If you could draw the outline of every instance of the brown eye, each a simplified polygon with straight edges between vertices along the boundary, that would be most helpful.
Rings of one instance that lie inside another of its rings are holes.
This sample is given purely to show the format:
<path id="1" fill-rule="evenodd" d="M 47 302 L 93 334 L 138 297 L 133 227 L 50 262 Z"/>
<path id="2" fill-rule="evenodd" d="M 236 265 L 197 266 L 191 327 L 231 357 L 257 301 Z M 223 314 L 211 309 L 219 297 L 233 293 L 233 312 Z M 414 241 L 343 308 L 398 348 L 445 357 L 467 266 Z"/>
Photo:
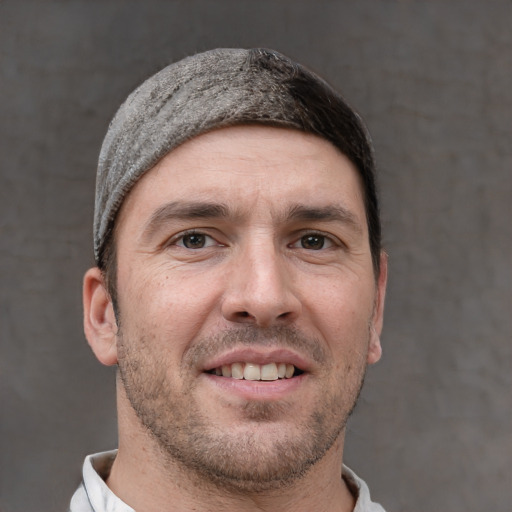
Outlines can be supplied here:
<path id="1" fill-rule="evenodd" d="M 301 247 L 305 249 L 314 250 L 319 250 L 323 248 L 325 243 L 325 237 L 321 235 L 313 235 L 309 234 L 311 235 L 306 235 L 301 238 Z"/>
<path id="2" fill-rule="evenodd" d="M 191 233 L 183 236 L 182 241 L 183 246 L 189 249 L 200 249 L 206 247 L 206 235 L 201 234 L 197 233 Z"/>
<path id="3" fill-rule="evenodd" d="M 212 236 L 201 231 L 191 230 L 187 231 L 184 231 L 175 235 L 169 242 L 168 246 L 169 248 L 176 247 L 183 249 L 192 250 L 211 249 L 215 247 L 224 247 L 225 245 L 221 243 Z"/>

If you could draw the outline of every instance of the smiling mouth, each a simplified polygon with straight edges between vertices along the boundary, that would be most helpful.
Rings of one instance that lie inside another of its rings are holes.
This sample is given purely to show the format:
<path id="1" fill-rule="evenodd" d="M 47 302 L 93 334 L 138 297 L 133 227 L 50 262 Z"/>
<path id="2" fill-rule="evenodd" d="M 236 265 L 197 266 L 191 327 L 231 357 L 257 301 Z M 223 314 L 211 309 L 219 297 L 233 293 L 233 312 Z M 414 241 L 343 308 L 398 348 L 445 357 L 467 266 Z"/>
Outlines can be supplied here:
<path id="1" fill-rule="evenodd" d="M 237 362 L 210 369 L 207 373 L 218 376 L 240 380 L 261 381 L 275 381 L 279 379 L 289 379 L 305 373 L 303 371 L 291 364 L 285 363 L 270 363 L 261 365 L 247 362 Z"/>

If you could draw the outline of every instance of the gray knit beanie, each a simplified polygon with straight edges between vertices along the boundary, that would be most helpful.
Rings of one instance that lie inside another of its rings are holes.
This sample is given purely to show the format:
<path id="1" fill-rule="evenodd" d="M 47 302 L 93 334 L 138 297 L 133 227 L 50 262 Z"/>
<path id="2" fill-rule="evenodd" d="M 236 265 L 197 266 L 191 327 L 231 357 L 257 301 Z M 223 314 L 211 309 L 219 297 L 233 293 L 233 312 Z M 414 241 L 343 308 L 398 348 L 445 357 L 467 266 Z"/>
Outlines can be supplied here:
<path id="1" fill-rule="evenodd" d="M 147 80 L 131 94 L 119 109 L 110 125 L 101 149 L 97 174 L 94 226 L 94 247 L 96 262 L 103 269 L 106 243 L 112 236 L 115 218 L 125 197 L 140 177 L 177 146 L 198 135 L 217 128 L 255 123 L 287 127 L 318 134 L 332 142 L 353 161 L 363 175 L 374 172 L 371 147 L 359 117 L 347 106 L 336 92 L 320 78 L 300 65 L 272 50 L 217 49 L 186 58 L 165 68 Z M 370 184 L 373 189 L 373 175 Z"/>

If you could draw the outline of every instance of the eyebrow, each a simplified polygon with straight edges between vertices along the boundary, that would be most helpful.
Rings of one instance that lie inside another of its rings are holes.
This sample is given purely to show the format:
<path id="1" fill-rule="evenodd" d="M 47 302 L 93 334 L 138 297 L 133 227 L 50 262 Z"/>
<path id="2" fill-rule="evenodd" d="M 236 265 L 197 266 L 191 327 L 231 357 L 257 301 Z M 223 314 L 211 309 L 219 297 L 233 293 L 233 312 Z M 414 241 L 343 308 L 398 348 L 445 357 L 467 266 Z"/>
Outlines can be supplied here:
<path id="1" fill-rule="evenodd" d="M 285 217 L 289 220 L 310 221 L 341 222 L 348 225 L 358 232 L 362 232 L 362 227 L 356 216 L 349 210 L 342 206 L 333 204 L 320 207 L 313 207 L 302 205 L 295 205 L 291 207 Z"/>
<path id="2" fill-rule="evenodd" d="M 221 203 L 199 202 L 185 202 L 177 201 L 168 203 L 155 210 L 145 225 L 143 231 L 143 238 L 148 241 L 160 228 L 164 226 L 170 221 L 176 219 L 206 219 L 225 218 L 233 216 L 228 206 Z"/>
<path id="3" fill-rule="evenodd" d="M 242 214 L 231 209 L 225 203 L 174 201 L 166 204 L 156 209 L 144 226 L 142 234 L 144 240 L 148 241 L 163 227 L 173 220 L 210 219 L 240 219 Z M 276 222 L 310 221 L 341 222 L 346 224 L 357 232 L 362 232 L 362 228 L 357 218 L 351 211 L 340 205 L 308 206 L 301 204 L 292 205 L 283 215 L 272 216 Z"/>

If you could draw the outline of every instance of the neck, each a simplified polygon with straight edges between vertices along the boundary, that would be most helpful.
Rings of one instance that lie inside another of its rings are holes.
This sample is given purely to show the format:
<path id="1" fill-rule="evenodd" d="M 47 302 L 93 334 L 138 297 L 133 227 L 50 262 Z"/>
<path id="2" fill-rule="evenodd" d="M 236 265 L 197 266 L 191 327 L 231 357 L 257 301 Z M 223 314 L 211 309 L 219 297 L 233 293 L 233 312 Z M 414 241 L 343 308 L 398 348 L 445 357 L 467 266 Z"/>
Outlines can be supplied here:
<path id="1" fill-rule="evenodd" d="M 178 462 L 169 459 L 140 423 L 133 410 L 123 398 L 119 396 L 119 451 L 106 484 L 120 499 L 139 512 L 190 512 L 200 510 L 231 509 L 243 512 L 280 510 L 284 511 L 307 512 L 314 510 L 318 512 L 351 512 L 354 507 L 354 499 L 342 478 L 343 432 L 323 458 L 312 467 L 304 476 L 285 486 L 262 492 L 243 492 L 221 484 L 207 481 Z"/>

